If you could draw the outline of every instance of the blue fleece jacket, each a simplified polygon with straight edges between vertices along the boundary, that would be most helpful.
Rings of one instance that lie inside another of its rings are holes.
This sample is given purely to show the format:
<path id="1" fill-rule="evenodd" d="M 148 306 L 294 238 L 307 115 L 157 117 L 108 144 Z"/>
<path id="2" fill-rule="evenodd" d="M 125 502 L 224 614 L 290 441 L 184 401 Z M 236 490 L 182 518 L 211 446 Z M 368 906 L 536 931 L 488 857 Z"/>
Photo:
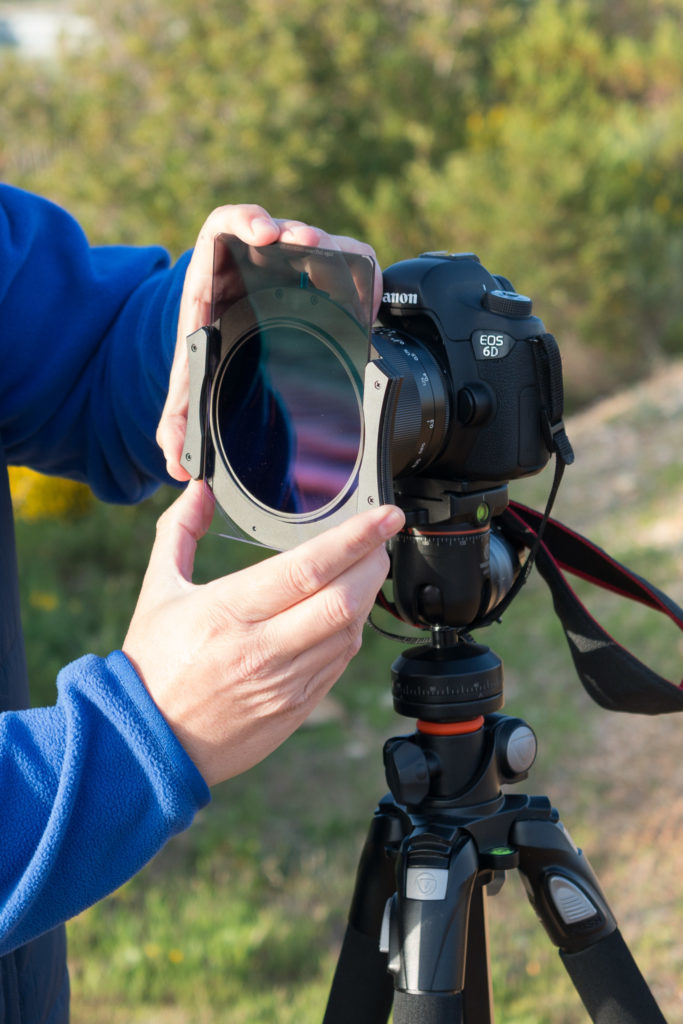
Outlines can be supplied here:
<path id="1" fill-rule="evenodd" d="M 99 497 L 114 502 L 140 501 L 165 477 L 163 459 L 153 438 L 166 392 L 187 257 L 171 268 L 166 254 L 158 248 L 90 247 L 78 225 L 63 210 L 25 192 L 0 185 L 0 955 L 0 1019 L 13 1023 L 66 1022 L 68 994 L 61 932 L 45 933 L 116 888 L 154 855 L 171 835 L 185 828 L 210 795 L 203 779 L 174 736 L 124 654 L 116 651 L 104 659 L 89 654 L 63 669 L 58 677 L 58 699 L 55 707 L 30 709 L 20 624 L 16 564 L 6 464 L 18 464 L 88 482 Z"/>

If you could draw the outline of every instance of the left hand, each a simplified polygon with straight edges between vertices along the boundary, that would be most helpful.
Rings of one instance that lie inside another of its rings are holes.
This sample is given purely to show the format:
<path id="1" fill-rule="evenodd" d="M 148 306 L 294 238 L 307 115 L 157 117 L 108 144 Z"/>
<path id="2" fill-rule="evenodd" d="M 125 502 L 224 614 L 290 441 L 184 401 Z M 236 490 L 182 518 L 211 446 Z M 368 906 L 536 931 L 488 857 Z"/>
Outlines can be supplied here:
<path id="1" fill-rule="evenodd" d="M 232 234 L 248 245 L 263 246 L 280 240 L 292 244 L 344 251 L 369 256 L 376 261 L 374 250 L 368 245 L 344 236 L 331 235 L 320 229 L 295 220 L 272 218 L 262 207 L 252 204 L 222 206 L 211 213 L 202 227 L 187 271 L 181 300 L 176 347 L 169 382 L 168 394 L 156 434 L 157 441 L 164 453 L 168 474 L 179 482 L 189 480 L 189 474 L 180 462 L 184 442 L 188 410 L 189 378 L 186 344 L 187 336 L 210 322 L 212 297 L 214 240 L 220 233 Z M 381 295 L 381 275 L 377 266 L 373 302 L 373 316 L 378 311 Z"/>
<path id="2" fill-rule="evenodd" d="M 204 499 L 203 484 L 192 481 L 162 516 L 138 602 L 122 648 L 181 744 L 210 786 L 245 771 L 271 753 L 298 727 L 337 680 L 360 647 L 363 626 L 390 566 L 384 543 L 404 525 L 403 513 L 390 506 L 363 512 L 295 548 L 202 586 L 191 583 L 197 541 L 209 527 L 211 508 Z"/>

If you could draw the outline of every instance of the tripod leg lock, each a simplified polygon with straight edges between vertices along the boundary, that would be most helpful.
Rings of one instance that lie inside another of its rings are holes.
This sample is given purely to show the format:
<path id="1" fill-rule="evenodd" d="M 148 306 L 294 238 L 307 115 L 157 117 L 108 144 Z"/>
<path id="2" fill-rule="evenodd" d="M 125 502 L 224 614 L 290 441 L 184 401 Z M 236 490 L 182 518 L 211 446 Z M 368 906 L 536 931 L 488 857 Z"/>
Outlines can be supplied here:
<path id="1" fill-rule="evenodd" d="M 560 822 L 528 821 L 517 822 L 512 831 L 511 839 L 519 854 L 519 870 L 529 899 L 552 942 L 565 952 L 572 953 L 586 949 L 615 931 L 617 924 L 587 858 L 576 847 Z"/>
<path id="2" fill-rule="evenodd" d="M 512 831 L 512 839 L 520 854 L 519 869 L 532 905 L 554 944 L 559 947 L 562 961 L 595 1024 L 667 1024 L 625 943 L 590 865 L 559 822 L 526 820 L 517 822 Z"/>
<path id="3" fill-rule="evenodd" d="M 455 993 L 463 990 L 465 978 L 467 932 L 470 904 L 479 869 L 476 845 L 470 837 L 460 836 L 453 845 L 422 834 L 412 843 L 410 838 L 404 843 L 397 874 L 397 891 L 388 902 L 383 928 L 382 943 L 388 954 L 388 969 L 394 976 L 395 990 L 405 992 Z"/>

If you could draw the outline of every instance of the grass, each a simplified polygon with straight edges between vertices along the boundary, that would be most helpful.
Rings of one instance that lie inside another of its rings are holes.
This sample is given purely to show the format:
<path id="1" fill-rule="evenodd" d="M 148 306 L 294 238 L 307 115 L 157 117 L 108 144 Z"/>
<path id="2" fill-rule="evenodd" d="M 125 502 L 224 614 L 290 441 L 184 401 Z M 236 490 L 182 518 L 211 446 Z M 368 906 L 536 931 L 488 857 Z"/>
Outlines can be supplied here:
<path id="1" fill-rule="evenodd" d="M 345 920 L 357 859 L 375 803 L 385 790 L 381 754 L 384 738 L 412 727 L 393 712 L 390 699 L 390 664 L 401 648 L 369 631 L 362 652 L 350 667 L 320 719 L 300 731 L 262 765 L 214 790 L 212 802 L 190 830 L 171 842 L 140 875 L 69 925 L 74 1024 L 217 1024 L 305 1024 L 320 1020 Z M 652 720 L 608 714 L 593 705 L 577 682 L 562 629 L 552 612 L 546 586 L 535 575 L 499 625 L 477 637 L 501 654 L 506 668 L 506 711 L 525 717 L 537 732 L 541 750 L 526 791 L 550 794 L 579 844 L 587 849 L 636 955 L 671 1021 L 682 1017 L 683 944 L 680 936 L 683 884 L 677 869 L 683 826 L 680 726 L 676 718 Z M 18 523 L 18 538 L 29 663 L 36 703 L 50 703 L 54 696 L 54 676 L 61 665 L 88 650 L 103 654 L 122 643 L 153 537 L 155 518 L 173 496 L 165 490 L 140 509 L 95 508 L 76 523 Z M 587 1019 L 553 949 L 538 926 L 514 874 L 490 905 L 492 971 L 499 1024 L 579 1024 Z M 681 547 L 649 547 L 634 524 L 659 520 L 663 494 L 637 489 L 628 510 L 619 508 L 618 548 L 610 545 L 609 507 L 593 517 L 597 540 L 666 589 L 683 557 Z M 682 649 L 673 626 L 626 602 L 600 598 L 599 618 L 664 673 L 680 670 Z M 209 536 L 199 546 L 197 578 L 210 578 L 254 558 L 253 550 Z M 532 482 L 522 500 L 540 506 L 544 481 Z M 641 431 L 659 415 L 657 408 L 638 408 Z M 579 475 L 576 508 L 585 512 L 586 484 Z M 680 475 L 662 470 L 669 492 L 680 486 Z"/>

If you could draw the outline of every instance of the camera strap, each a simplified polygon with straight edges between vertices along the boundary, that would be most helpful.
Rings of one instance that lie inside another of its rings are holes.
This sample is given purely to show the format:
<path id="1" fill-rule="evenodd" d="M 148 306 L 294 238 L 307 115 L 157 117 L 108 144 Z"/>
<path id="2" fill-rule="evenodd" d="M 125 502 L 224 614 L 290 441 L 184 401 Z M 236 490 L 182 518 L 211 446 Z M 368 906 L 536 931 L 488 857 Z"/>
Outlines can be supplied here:
<path id="1" fill-rule="evenodd" d="M 499 620 L 526 583 L 532 571 L 543 537 L 546 524 L 549 520 L 566 467 L 574 462 L 574 452 L 567 434 L 563 418 L 564 393 L 560 350 L 556 340 L 552 334 L 547 333 L 528 340 L 532 343 L 541 404 L 541 425 L 547 450 L 556 456 L 553 480 L 544 511 L 539 520 L 533 541 L 528 545 L 529 553 L 509 591 L 499 603 L 472 624 L 471 629 L 481 628 Z"/>
<path id="2" fill-rule="evenodd" d="M 541 414 L 544 438 L 548 451 L 556 454 L 558 464 L 564 466 L 572 464 L 574 460 L 574 453 L 565 429 L 563 418 L 564 395 L 561 357 L 559 347 L 556 340 L 552 334 L 546 333 L 532 340 L 536 371 L 541 397 Z M 559 486 L 559 480 L 552 495 L 552 502 Z"/>
<path id="3" fill-rule="evenodd" d="M 652 715 L 683 711 L 683 683 L 678 685 L 657 674 L 611 637 L 588 611 L 563 575 L 568 572 L 592 584 L 667 615 L 683 632 L 683 610 L 659 589 L 618 562 L 589 540 L 546 515 L 515 502 L 511 504 L 497 520 L 508 540 L 536 551 L 535 564 L 551 590 L 555 611 L 563 627 L 581 684 L 595 702 L 609 710 Z"/>

